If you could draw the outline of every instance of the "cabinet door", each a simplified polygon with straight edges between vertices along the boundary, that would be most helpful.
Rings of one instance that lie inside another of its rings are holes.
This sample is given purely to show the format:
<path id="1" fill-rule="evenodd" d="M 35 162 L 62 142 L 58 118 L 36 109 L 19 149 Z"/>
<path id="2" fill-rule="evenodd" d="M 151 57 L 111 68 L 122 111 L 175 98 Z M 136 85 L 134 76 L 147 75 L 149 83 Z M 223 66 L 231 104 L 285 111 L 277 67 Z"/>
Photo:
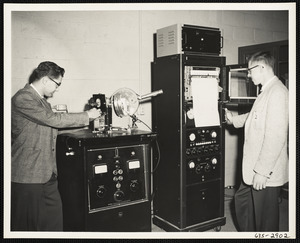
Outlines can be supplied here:
<path id="1" fill-rule="evenodd" d="M 280 80 L 288 87 L 289 76 L 288 73 L 288 40 L 283 40 L 285 41 L 280 41 L 260 44 L 241 47 L 238 48 L 239 58 L 239 64 L 247 64 L 250 57 L 252 55 L 257 52 L 262 51 L 267 52 L 271 54 L 275 57 L 275 70 L 274 68 L 275 75 L 277 75 Z"/>

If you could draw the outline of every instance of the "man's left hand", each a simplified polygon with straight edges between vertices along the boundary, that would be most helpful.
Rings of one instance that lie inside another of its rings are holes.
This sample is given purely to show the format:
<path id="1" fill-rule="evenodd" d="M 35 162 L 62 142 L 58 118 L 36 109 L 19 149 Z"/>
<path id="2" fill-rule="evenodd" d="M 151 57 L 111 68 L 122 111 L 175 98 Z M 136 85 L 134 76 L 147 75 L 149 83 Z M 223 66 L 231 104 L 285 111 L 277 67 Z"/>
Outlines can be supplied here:
<path id="1" fill-rule="evenodd" d="M 253 188 L 256 190 L 262 190 L 266 188 L 266 183 L 268 178 L 264 176 L 257 173 L 256 173 L 253 178 Z"/>

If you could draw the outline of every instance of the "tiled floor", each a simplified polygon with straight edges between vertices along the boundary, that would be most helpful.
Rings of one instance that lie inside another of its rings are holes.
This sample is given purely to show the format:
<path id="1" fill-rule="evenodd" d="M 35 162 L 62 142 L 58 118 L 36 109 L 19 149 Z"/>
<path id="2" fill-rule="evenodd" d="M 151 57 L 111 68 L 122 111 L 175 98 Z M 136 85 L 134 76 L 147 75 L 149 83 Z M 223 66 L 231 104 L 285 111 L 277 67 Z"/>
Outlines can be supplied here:
<path id="1" fill-rule="evenodd" d="M 225 189 L 224 208 L 224 212 L 226 219 L 226 224 L 221 227 L 221 232 L 237 232 L 236 224 L 235 219 L 235 214 L 233 204 L 233 198 L 235 191 L 235 189 Z M 284 198 L 283 197 L 280 201 L 280 231 L 288 231 L 288 200 Z M 164 232 L 164 230 L 153 224 L 152 227 L 152 232 Z M 215 229 L 212 229 L 208 231 L 215 231 Z"/>

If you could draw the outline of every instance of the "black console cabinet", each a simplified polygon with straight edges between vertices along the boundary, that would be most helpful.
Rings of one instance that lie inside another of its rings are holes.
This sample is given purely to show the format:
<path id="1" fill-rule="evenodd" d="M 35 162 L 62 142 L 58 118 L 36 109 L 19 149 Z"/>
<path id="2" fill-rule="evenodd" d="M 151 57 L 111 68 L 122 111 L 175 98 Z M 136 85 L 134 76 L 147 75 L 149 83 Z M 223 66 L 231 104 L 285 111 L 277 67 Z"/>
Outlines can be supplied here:
<path id="1" fill-rule="evenodd" d="M 156 135 L 149 132 L 134 130 L 130 133 L 116 131 L 109 133 L 93 133 L 89 130 L 81 130 L 76 132 L 60 134 L 58 137 L 57 147 L 58 183 L 63 205 L 63 209 L 64 231 L 87 231 L 110 232 L 126 232 L 151 231 L 150 173 L 151 143 Z"/>

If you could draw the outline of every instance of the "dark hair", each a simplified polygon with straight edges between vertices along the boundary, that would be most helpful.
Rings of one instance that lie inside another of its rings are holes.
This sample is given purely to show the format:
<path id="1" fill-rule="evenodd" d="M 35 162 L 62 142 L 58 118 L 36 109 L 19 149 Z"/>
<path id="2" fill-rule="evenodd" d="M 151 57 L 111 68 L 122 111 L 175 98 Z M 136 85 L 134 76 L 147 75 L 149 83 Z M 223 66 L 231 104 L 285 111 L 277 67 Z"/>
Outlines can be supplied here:
<path id="1" fill-rule="evenodd" d="M 65 72 L 65 70 L 54 63 L 49 61 L 44 61 L 46 62 L 41 62 L 36 69 L 35 68 L 29 78 L 29 83 L 31 83 L 42 78 L 43 77 L 48 76 L 54 78 L 58 78 L 59 76 L 63 77 Z"/>
<path id="2" fill-rule="evenodd" d="M 270 53 L 266 52 L 258 52 L 254 54 L 250 57 L 249 62 L 262 62 L 267 65 L 271 67 L 274 71 L 275 65 L 275 59 Z"/>

